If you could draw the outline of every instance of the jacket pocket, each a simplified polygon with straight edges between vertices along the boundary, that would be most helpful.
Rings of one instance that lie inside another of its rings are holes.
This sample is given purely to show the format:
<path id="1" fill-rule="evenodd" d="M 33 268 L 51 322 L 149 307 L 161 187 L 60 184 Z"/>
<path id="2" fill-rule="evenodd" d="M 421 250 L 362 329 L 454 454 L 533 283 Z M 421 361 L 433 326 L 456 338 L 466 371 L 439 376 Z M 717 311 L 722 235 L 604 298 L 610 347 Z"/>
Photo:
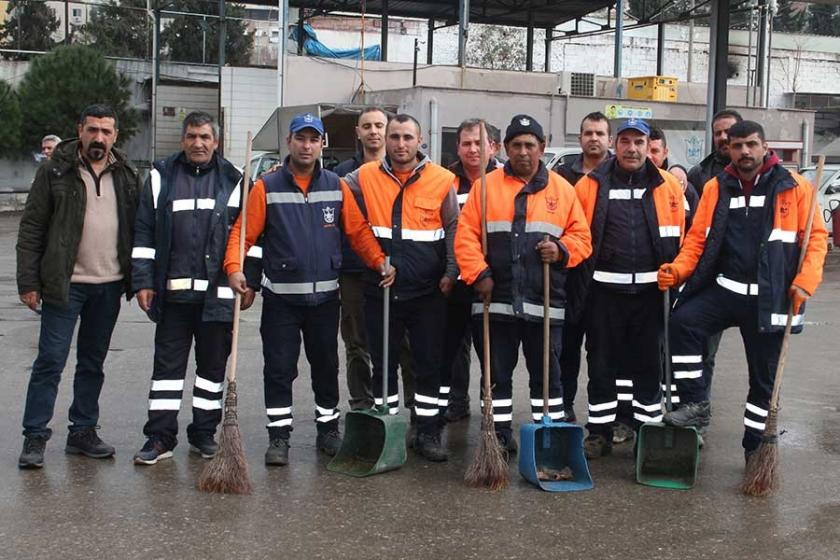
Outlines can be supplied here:
<path id="1" fill-rule="evenodd" d="M 338 253 L 331 256 L 331 265 L 334 270 L 340 270 L 342 265 L 343 259 L 342 254 Z"/>
<path id="2" fill-rule="evenodd" d="M 414 205 L 418 208 L 429 211 L 437 211 L 441 208 L 442 201 L 431 198 L 423 197 L 416 197 L 414 201 Z"/>

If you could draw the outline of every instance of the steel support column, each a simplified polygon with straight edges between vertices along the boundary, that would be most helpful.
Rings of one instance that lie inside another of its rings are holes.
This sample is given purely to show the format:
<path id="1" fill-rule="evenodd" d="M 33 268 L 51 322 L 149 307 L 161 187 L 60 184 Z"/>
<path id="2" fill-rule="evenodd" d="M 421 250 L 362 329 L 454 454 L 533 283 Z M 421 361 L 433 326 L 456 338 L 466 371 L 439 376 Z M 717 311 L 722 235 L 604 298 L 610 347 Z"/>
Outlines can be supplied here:
<path id="1" fill-rule="evenodd" d="M 427 26 L 427 64 L 433 64 L 433 53 L 434 35 L 434 31 L 435 19 L 429 19 Z"/>
<path id="2" fill-rule="evenodd" d="M 545 59 L 544 68 L 546 73 L 551 72 L 551 62 L 552 52 L 553 28 L 549 27 L 545 29 Z"/>
<path id="3" fill-rule="evenodd" d="M 623 26 L 623 18 L 624 4 L 623 0 L 616 0 L 615 9 L 616 16 L 615 25 L 614 65 L 614 77 L 620 78 L 622 74 L 622 60 Z M 622 88 L 620 84 L 618 88 Z"/>
<path id="4" fill-rule="evenodd" d="M 459 66 L 464 67 L 466 66 L 466 45 L 468 36 L 469 18 L 469 0 L 459 0 L 459 32 L 458 55 L 458 62 Z"/>
<path id="5" fill-rule="evenodd" d="M 381 61 L 388 61 L 388 46 L 389 24 L 389 6 L 388 0 L 382 0 L 381 29 Z"/>
<path id="6" fill-rule="evenodd" d="M 664 65 L 665 43 L 665 24 L 660 22 L 657 26 L 657 61 L 656 74 L 660 76 L 664 74 Z"/>
<path id="7" fill-rule="evenodd" d="M 528 14 L 528 24 L 526 32 L 526 71 L 533 71 L 533 62 L 534 40 L 534 16 L 532 10 Z"/>

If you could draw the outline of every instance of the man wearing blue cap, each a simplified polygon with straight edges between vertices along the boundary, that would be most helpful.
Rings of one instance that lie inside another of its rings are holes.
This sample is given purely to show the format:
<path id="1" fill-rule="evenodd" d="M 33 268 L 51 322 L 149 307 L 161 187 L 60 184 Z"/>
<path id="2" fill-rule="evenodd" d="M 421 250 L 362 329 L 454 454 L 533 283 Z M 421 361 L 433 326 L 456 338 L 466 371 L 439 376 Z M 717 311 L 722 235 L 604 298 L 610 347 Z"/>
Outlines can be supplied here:
<path id="1" fill-rule="evenodd" d="M 662 420 L 660 390 L 662 319 L 661 295 L 657 288 L 657 270 L 661 264 L 672 260 L 678 251 L 684 231 L 684 206 L 681 186 L 672 175 L 660 171 L 648 157 L 650 128 L 644 120 L 630 119 L 618 125 L 615 142 L 615 157 L 602 163 L 576 184 L 576 193 L 581 202 L 592 232 L 592 254 L 572 277 L 572 315 L 581 318 L 585 329 L 589 380 L 588 386 L 589 408 L 587 427 L 589 434 L 583 444 L 587 457 L 591 459 L 610 454 L 618 406 L 616 375 L 633 381 L 633 427 L 636 431 L 643 422 Z"/>
<path id="2" fill-rule="evenodd" d="M 263 238 L 261 287 L 263 302 L 260 331 L 263 343 L 264 369 L 264 390 L 270 442 L 264 458 L 267 465 L 284 465 L 288 463 L 289 443 L 293 420 L 292 385 L 298 374 L 297 367 L 302 337 L 306 355 L 311 367 L 312 387 L 315 398 L 316 448 L 328 455 L 335 455 L 341 444 L 339 425 L 338 349 L 337 344 L 339 316 L 338 278 L 342 263 L 341 232 L 346 234 L 353 249 L 370 268 L 382 269 L 384 255 L 346 185 L 337 175 L 321 167 L 320 160 L 324 134 L 323 122 L 309 112 L 292 119 L 287 140 L 289 154 L 280 170 L 261 176 L 248 197 L 245 247 L 249 252 L 259 238 Z M 231 231 L 225 261 L 230 288 L 245 295 L 248 285 L 239 260 L 239 242 L 242 227 L 239 219 Z M 385 283 L 393 281 L 392 275 L 385 277 Z"/>

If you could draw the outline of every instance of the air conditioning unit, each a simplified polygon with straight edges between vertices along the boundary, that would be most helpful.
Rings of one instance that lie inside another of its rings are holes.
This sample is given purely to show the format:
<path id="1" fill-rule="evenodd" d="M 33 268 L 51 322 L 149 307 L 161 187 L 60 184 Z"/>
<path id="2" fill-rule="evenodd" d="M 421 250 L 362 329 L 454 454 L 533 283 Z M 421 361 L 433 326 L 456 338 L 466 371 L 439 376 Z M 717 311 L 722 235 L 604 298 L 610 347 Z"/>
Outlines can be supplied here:
<path id="1" fill-rule="evenodd" d="M 595 95 L 595 74 L 589 73 L 571 72 L 569 75 L 569 92 L 571 96 L 594 97 Z"/>

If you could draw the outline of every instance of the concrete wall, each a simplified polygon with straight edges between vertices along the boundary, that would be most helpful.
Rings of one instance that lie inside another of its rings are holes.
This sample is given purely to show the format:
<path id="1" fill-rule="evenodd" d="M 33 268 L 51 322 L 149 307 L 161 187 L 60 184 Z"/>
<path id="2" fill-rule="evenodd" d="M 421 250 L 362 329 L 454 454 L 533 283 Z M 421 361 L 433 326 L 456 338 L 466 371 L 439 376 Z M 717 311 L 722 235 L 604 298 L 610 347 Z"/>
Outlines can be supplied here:
<path id="1" fill-rule="evenodd" d="M 222 103 L 225 116 L 225 144 L 224 149 L 225 157 L 237 165 L 243 166 L 245 162 L 247 132 L 251 131 L 255 135 L 277 107 L 277 86 L 276 71 L 253 68 L 235 68 L 227 67 L 223 69 L 222 84 Z M 315 98 L 310 97 L 309 103 Z"/>

